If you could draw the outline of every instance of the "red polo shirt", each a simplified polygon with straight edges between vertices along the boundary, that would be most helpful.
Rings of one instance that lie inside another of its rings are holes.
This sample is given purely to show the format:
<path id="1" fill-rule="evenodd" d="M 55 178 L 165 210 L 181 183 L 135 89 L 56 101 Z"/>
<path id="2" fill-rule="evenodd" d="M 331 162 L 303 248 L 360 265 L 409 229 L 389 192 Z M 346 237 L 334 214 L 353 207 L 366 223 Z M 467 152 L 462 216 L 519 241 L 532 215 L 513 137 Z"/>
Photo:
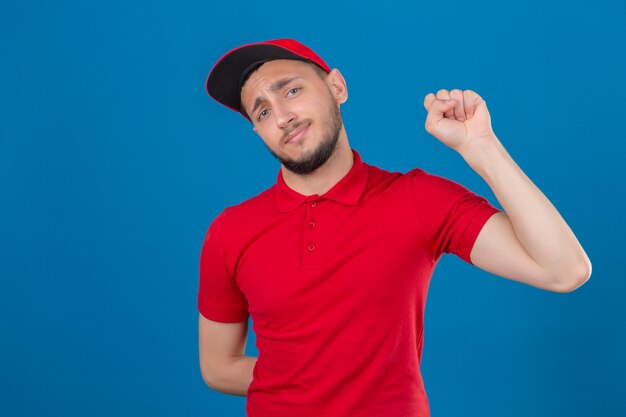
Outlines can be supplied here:
<path id="1" fill-rule="evenodd" d="M 423 316 L 428 286 L 434 268 L 442 253 L 453 253 L 467 262 L 476 237 L 489 217 L 499 211 L 486 200 L 453 181 L 416 169 L 405 174 L 386 171 L 364 163 L 354 150 L 354 164 L 348 174 L 324 195 L 303 196 L 286 186 L 280 171 L 276 184 L 260 194 L 238 205 L 226 208 L 209 227 L 201 252 L 198 306 L 200 313 L 208 319 L 221 322 L 245 321 L 251 315 L 259 354 L 247 398 L 247 412 L 250 417 L 324 417 L 429 416 L 429 406 L 420 372 L 423 337 Z"/>

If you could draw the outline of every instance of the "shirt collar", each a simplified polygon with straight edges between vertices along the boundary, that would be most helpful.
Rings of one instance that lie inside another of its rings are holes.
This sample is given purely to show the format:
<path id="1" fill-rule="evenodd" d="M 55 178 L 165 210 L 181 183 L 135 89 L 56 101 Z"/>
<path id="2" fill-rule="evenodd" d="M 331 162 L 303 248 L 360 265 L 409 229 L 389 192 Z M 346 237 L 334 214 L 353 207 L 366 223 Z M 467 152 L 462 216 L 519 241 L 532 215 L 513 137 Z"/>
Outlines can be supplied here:
<path id="1" fill-rule="evenodd" d="M 352 149 L 353 157 L 354 155 L 353 165 L 348 173 L 337 183 L 333 187 L 320 197 L 326 199 L 332 200 L 347 205 L 356 205 L 364 191 L 368 177 L 368 171 L 367 166 L 362 160 L 358 152 Z M 306 196 L 299 193 L 290 188 L 285 182 L 282 174 L 282 170 L 279 170 L 276 186 L 276 197 L 279 210 L 284 213 L 294 210 L 312 196 Z"/>

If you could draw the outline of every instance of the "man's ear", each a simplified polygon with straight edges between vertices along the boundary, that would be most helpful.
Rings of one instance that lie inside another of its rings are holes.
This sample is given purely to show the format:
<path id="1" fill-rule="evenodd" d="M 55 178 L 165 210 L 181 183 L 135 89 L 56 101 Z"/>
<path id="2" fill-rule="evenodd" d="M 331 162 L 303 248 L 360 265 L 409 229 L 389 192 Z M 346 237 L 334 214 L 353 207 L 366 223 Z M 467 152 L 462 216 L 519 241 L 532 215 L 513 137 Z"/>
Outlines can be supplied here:
<path id="1" fill-rule="evenodd" d="M 328 74 L 325 80 L 329 88 L 338 105 L 346 102 L 348 98 L 348 93 L 346 81 L 338 69 L 334 68 Z"/>

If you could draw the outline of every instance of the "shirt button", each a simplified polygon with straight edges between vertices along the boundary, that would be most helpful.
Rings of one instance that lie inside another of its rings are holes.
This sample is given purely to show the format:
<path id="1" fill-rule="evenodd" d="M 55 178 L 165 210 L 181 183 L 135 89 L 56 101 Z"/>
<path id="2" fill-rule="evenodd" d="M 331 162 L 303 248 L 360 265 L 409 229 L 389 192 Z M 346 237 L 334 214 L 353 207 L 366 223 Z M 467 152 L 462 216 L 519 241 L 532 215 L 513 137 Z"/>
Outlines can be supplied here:
<path id="1" fill-rule="evenodd" d="M 309 203 L 310 207 L 316 207 L 317 203 L 316 201 L 312 201 Z"/>
<path id="2" fill-rule="evenodd" d="M 316 222 L 312 220 L 309 223 L 309 227 L 311 228 L 315 228 L 316 226 Z"/>
<path id="3" fill-rule="evenodd" d="M 315 249 L 316 248 L 314 244 L 309 244 L 307 249 L 311 252 L 313 252 Z"/>

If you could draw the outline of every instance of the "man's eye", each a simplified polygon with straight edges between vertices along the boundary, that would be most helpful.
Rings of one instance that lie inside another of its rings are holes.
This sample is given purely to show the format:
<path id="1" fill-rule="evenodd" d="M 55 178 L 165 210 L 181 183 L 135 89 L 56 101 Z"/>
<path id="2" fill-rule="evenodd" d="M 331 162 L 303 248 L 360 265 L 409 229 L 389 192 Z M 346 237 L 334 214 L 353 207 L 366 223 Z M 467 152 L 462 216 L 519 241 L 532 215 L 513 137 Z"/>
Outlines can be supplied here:
<path id="1" fill-rule="evenodd" d="M 265 110 L 261 111 L 258 115 L 258 119 L 260 120 L 266 116 L 268 111 L 266 108 Z"/>
<path id="2" fill-rule="evenodd" d="M 288 92 L 288 96 L 290 94 L 294 94 L 298 92 L 301 89 L 298 87 L 293 87 L 295 88 L 291 88 Z"/>

